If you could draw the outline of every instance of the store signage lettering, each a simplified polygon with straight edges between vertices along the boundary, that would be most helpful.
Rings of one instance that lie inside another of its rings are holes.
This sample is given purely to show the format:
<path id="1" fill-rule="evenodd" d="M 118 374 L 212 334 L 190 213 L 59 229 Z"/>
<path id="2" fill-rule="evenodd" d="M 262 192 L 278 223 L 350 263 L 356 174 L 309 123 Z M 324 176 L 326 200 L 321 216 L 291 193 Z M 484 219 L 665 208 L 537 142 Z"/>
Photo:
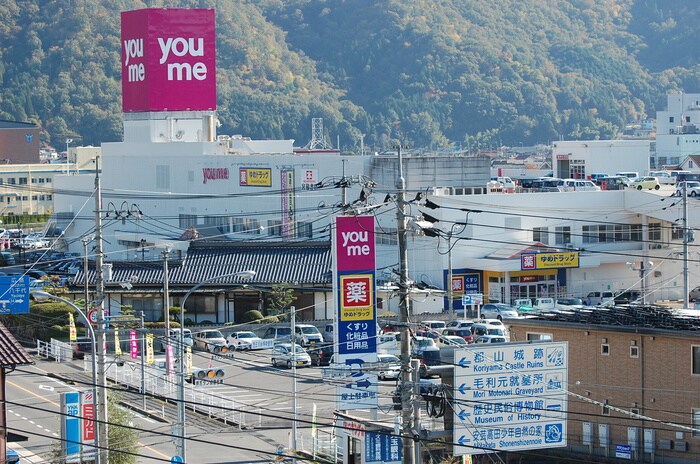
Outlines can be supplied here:
<path id="1" fill-rule="evenodd" d="M 203 168 L 203 183 L 205 184 L 211 180 L 229 180 L 229 168 Z"/>

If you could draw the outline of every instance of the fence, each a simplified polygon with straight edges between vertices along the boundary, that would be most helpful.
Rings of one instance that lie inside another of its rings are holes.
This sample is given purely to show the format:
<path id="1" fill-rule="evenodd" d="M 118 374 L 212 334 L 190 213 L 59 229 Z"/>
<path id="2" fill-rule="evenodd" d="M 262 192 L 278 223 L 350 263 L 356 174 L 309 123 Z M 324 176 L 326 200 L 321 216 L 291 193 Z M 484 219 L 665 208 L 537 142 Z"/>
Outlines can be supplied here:
<path id="1" fill-rule="evenodd" d="M 37 351 L 38 355 L 48 358 L 52 358 L 57 362 L 65 362 L 73 360 L 73 351 L 71 345 L 68 343 L 60 341 L 52 338 L 50 342 L 45 342 L 41 340 L 37 340 Z"/>

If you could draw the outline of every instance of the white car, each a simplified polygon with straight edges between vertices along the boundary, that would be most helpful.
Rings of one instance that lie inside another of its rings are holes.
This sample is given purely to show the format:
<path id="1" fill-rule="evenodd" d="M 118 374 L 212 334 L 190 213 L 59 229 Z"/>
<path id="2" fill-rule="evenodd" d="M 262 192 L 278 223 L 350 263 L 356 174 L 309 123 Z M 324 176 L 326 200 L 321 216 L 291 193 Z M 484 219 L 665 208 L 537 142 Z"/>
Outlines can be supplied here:
<path id="1" fill-rule="evenodd" d="M 271 363 L 274 367 L 283 366 L 290 368 L 292 367 L 292 347 L 291 343 L 282 343 L 274 346 L 271 355 Z M 311 366 L 311 358 L 305 349 L 297 344 L 295 345 L 294 360 L 298 367 L 307 367 Z"/>
<path id="2" fill-rule="evenodd" d="M 238 331 L 232 333 L 227 337 L 228 347 L 235 350 L 246 350 L 261 349 L 264 342 L 254 332 L 248 331 Z"/>
<path id="3" fill-rule="evenodd" d="M 484 343 L 506 343 L 506 338 L 502 336 L 496 335 L 485 335 L 478 337 L 475 342 L 475 343 L 479 344 Z"/>
<path id="4" fill-rule="evenodd" d="M 458 346 L 456 347 L 468 346 L 468 342 L 462 337 L 454 335 L 443 335 L 440 339 L 440 343 L 444 346 Z"/>
<path id="5" fill-rule="evenodd" d="M 228 352 L 228 345 L 226 339 L 220 331 L 215 329 L 211 329 L 198 332 L 194 334 L 194 348 L 197 349 L 207 351 L 213 353 L 224 353 Z"/>
<path id="6" fill-rule="evenodd" d="M 401 369 L 401 363 L 399 358 L 395 355 L 384 353 L 378 353 L 377 355 L 379 364 L 378 375 L 378 380 L 395 380 L 400 377 Z"/>
<path id="7" fill-rule="evenodd" d="M 686 192 L 687 196 L 692 197 L 700 196 L 700 182 L 696 181 L 684 181 L 677 184 L 675 195 L 679 197 L 683 195 L 683 190 L 684 184 L 686 187 Z"/>

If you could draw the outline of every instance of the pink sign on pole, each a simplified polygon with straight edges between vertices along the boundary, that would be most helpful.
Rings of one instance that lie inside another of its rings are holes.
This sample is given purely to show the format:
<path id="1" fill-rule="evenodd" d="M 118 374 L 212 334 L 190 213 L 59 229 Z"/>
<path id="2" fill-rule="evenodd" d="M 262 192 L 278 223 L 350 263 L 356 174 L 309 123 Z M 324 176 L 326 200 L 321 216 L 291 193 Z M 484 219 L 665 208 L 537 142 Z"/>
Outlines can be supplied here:
<path id="1" fill-rule="evenodd" d="M 121 39 L 122 98 L 124 112 L 216 110 L 216 80 L 215 11 L 211 9 L 171 9 L 148 8 L 121 13 L 122 30 Z"/>
<path id="2" fill-rule="evenodd" d="M 137 335 L 136 330 L 131 330 L 130 333 L 130 348 L 131 358 L 133 359 L 137 359 L 139 354 L 138 347 Z"/>
<path id="3" fill-rule="evenodd" d="M 342 216 L 336 218 L 336 231 L 337 271 L 371 270 L 375 270 L 375 251 L 374 220 L 373 216 Z"/>

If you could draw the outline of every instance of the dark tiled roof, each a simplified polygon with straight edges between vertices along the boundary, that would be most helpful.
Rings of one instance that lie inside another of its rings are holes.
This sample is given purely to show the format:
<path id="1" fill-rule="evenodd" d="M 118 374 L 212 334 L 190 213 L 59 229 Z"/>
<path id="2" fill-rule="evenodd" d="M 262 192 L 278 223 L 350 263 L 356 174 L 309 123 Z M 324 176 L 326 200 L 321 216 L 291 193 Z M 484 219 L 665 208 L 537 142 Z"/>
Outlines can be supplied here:
<path id="1" fill-rule="evenodd" d="M 241 277 L 229 277 L 214 280 L 211 285 L 248 284 L 266 286 L 282 283 L 287 283 L 294 286 L 323 285 L 330 285 L 332 265 L 330 242 L 315 241 L 293 242 L 264 242 L 260 241 L 248 242 L 197 241 L 191 243 L 185 259 L 181 261 L 169 260 L 169 284 L 171 288 L 180 287 L 189 287 L 206 280 L 221 276 L 254 269 L 256 274 L 252 279 Z M 162 261 L 112 262 L 112 282 L 132 282 L 134 288 L 145 286 L 163 286 L 163 268 Z M 84 283 L 84 275 L 80 271 L 73 280 L 74 285 L 79 286 Z M 88 284 L 94 284 L 95 273 L 93 268 L 88 273 Z"/>
<path id="2" fill-rule="evenodd" d="M 33 364 L 34 362 L 30 356 L 11 334 L 4 325 L 0 324 L 0 367 L 3 368 L 13 367 L 19 365 Z"/>

